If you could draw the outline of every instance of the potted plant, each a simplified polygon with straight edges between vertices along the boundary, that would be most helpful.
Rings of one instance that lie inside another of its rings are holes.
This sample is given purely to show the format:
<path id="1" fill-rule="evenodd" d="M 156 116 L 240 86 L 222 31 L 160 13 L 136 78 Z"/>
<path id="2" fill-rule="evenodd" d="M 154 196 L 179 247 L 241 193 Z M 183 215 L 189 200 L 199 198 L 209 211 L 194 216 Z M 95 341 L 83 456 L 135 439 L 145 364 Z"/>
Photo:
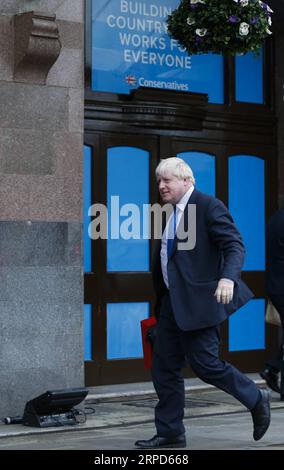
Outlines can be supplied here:
<path id="1" fill-rule="evenodd" d="M 167 21 L 169 34 L 175 39 L 187 50 L 188 54 L 214 53 L 227 55 L 242 54 L 252 51 L 258 53 L 266 37 L 272 34 L 271 29 L 272 22 L 271 15 L 273 11 L 267 4 L 259 0 L 181 0 L 180 4 L 169 16 Z"/>

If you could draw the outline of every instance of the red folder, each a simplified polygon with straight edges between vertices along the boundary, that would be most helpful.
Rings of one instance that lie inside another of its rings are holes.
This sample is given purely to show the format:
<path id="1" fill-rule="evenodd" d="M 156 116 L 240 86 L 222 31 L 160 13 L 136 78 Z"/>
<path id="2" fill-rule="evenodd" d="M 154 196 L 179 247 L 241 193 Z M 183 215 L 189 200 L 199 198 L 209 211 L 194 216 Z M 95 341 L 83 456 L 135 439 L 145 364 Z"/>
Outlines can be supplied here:
<path id="1" fill-rule="evenodd" d="M 151 369 L 152 363 L 152 346 L 147 336 L 149 329 L 157 324 L 156 318 L 153 315 L 152 317 L 142 320 L 141 321 L 141 325 L 142 341 L 144 360 L 144 364 L 145 368 L 150 369 Z"/>

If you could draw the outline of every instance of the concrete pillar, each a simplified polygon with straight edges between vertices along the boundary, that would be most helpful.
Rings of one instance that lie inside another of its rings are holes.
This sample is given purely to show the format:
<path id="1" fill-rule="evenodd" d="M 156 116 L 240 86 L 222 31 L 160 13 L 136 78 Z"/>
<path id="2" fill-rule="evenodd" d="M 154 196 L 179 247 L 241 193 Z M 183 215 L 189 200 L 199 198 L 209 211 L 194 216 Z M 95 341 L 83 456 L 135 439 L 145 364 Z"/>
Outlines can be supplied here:
<path id="1" fill-rule="evenodd" d="M 48 390 L 84 386 L 83 327 L 82 206 L 83 142 L 83 107 L 84 103 L 83 60 L 83 0 L 1 0 L 0 11 L 0 260 L 0 416 L 22 414 L 26 401 Z M 42 29 L 44 39 L 40 39 L 31 33 L 30 42 L 23 53 L 26 61 L 20 74 L 16 74 L 19 42 L 17 31 L 19 14 L 35 10 L 46 15 L 34 29 Z M 54 29 L 51 16 L 55 14 L 61 48 L 54 63 L 46 66 L 46 75 L 35 58 L 38 49 L 42 58 L 49 46 L 56 57 L 54 37 L 49 32 Z M 26 74 L 24 68 L 32 66 L 32 73 Z"/>

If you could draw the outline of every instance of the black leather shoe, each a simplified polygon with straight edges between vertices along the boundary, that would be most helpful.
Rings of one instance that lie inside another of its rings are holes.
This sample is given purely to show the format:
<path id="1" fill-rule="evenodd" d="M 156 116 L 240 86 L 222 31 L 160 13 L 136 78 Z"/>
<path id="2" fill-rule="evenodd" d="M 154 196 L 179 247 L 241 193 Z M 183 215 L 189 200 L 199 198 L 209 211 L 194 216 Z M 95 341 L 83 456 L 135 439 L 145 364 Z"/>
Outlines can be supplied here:
<path id="1" fill-rule="evenodd" d="M 157 448 L 168 448 L 166 447 L 175 448 L 182 448 L 186 447 L 186 441 L 185 434 L 181 434 L 177 436 L 170 438 L 162 437 L 158 437 L 160 436 L 156 435 L 152 438 L 148 440 L 139 440 L 135 442 L 135 446 L 139 447 L 140 448 L 150 449 Z"/>
<path id="2" fill-rule="evenodd" d="M 280 393 L 280 388 L 278 378 L 278 373 L 276 372 L 274 372 L 270 369 L 267 368 L 260 372 L 260 376 L 264 379 L 269 388 L 278 393 Z"/>
<path id="3" fill-rule="evenodd" d="M 269 426 L 271 417 L 270 414 L 270 392 L 264 389 L 261 389 L 260 392 L 262 396 L 261 400 L 257 404 L 251 411 L 254 426 L 253 437 L 255 441 L 259 440 L 263 437 Z"/>

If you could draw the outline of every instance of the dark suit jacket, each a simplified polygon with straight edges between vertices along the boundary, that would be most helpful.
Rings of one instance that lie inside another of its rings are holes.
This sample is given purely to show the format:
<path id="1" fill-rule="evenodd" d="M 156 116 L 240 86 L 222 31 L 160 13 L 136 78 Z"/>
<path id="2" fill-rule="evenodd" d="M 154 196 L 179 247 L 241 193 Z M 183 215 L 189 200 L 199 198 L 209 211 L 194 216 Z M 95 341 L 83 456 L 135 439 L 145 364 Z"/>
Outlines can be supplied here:
<path id="1" fill-rule="evenodd" d="M 196 205 L 196 244 L 193 250 L 177 250 L 177 238 L 176 236 L 173 252 L 168 262 L 168 275 L 170 296 L 174 311 L 176 322 L 181 330 L 195 330 L 220 324 L 224 320 L 254 296 L 240 278 L 245 252 L 241 237 L 227 209 L 221 201 L 194 189 L 188 203 Z M 154 252 L 152 273 L 154 285 L 157 296 L 157 315 L 161 299 L 167 290 L 163 280 L 160 257 L 161 241 L 159 241 Z M 214 296 L 218 281 L 222 278 L 232 279 L 235 283 L 233 300 L 227 305 L 219 304 Z M 184 228 L 188 228 L 188 212 L 186 206 L 184 214 Z"/>
<path id="2" fill-rule="evenodd" d="M 266 282 L 268 295 L 284 295 L 284 209 L 280 209 L 270 219 L 267 230 L 267 259 Z"/>

